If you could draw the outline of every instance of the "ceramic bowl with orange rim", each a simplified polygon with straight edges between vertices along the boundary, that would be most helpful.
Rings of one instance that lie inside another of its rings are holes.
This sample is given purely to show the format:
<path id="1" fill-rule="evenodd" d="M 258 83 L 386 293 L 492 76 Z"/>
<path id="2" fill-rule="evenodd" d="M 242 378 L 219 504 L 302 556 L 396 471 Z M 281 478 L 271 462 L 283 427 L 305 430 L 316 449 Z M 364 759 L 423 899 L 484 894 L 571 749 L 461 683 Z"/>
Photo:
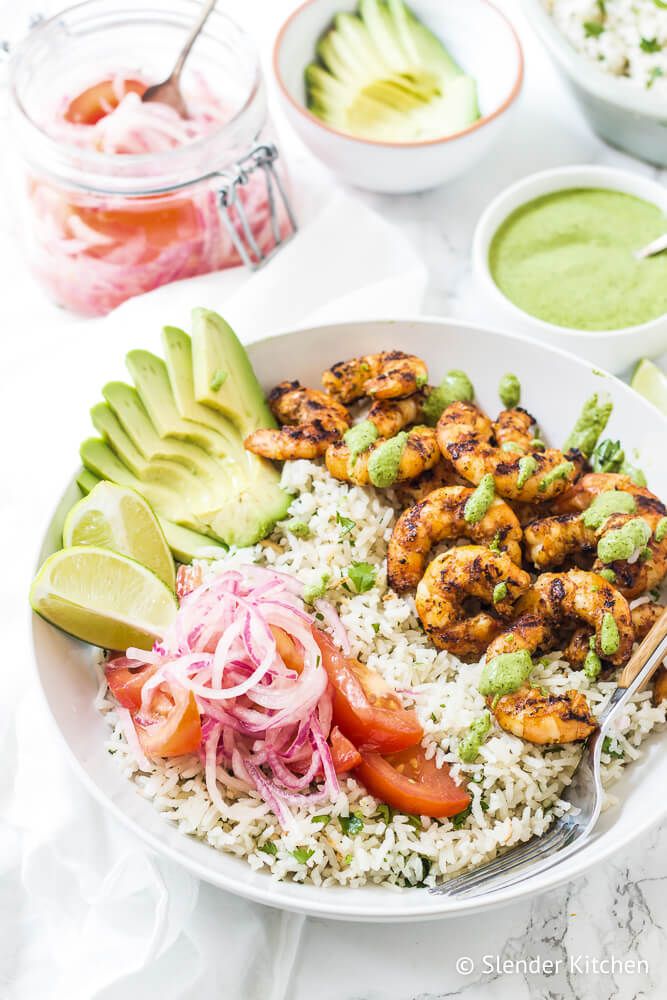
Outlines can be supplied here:
<path id="1" fill-rule="evenodd" d="M 434 187 L 467 172 L 496 143 L 516 106 L 523 80 L 523 52 L 515 31 L 508 19 L 487 0 L 410 0 L 409 6 L 418 19 L 439 38 L 462 69 L 476 81 L 480 116 L 463 128 L 450 134 L 402 142 L 367 138 L 327 124 L 308 109 L 304 74 L 307 66 L 315 59 L 318 43 L 340 12 L 357 12 L 357 0 L 306 0 L 283 24 L 274 45 L 273 64 L 280 98 L 288 119 L 308 148 L 336 174 L 354 186 L 382 193 L 409 193 Z"/>

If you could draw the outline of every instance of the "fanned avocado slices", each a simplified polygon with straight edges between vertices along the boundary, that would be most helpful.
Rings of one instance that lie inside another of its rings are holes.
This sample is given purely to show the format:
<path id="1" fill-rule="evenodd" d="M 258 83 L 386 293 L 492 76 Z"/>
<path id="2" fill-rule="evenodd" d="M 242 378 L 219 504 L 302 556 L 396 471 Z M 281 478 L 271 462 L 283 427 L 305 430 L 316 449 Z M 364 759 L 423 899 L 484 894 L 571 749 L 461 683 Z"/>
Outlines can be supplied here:
<path id="1" fill-rule="evenodd" d="M 135 489 L 152 505 L 176 558 L 191 560 L 198 550 L 223 543 L 240 547 L 250 545 L 265 537 L 276 522 L 286 516 L 291 499 L 280 487 L 278 469 L 271 463 L 243 449 L 245 435 L 260 427 L 276 426 L 245 351 L 230 327 L 217 314 L 199 308 L 193 311 L 194 339 L 178 328 L 166 327 L 163 336 L 166 360 L 141 349 L 127 354 L 127 365 L 136 386 L 114 381 L 103 388 L 105 400 L 91 409 L 92 421 L 100 437 L 86 440 L 80 448 L 84 469 L 77 480 L 85 493 L 100 478 Z"/>
<path id="2" fill-rule="evenodd" d="M 317 61 L 306 67 L 305 78 L 308 109 L 323 121 L 340 130 L 367 139 L 400 143 L 440 138 L 464 129 L 479 118 L 476 82 L 458 66 L 439 39 L 423 24 L 401 0 L 360 0 L 358 14 L 340 13 L 334 18 L 333 25 L 317 45 Z"/>

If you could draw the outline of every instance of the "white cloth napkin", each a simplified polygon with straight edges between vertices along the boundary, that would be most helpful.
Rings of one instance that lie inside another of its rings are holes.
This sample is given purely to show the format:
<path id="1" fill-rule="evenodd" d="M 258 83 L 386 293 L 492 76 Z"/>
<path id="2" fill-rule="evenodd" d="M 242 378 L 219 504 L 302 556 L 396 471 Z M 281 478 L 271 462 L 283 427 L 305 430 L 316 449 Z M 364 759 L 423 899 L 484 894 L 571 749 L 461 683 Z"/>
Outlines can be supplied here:
<path id="1" fill-rule="evenodd" d="M 21 469 L 20 483 L 9 475 L 0 497 L 1 523 L 12 528 L 3 562 L 17 571 L 0 579 L 0 607 L 4 608 L 5 693 L 0 710 L 0 738 L 4 765 L 0 775 L 0 809 L 6 823 L 0 828 L 0 995 L 16 1000 L 121 1000 L 158 996 L 163 1000 L 208 996 L 230 1000 L 281 1000 L 290 995 L 288 983 L 304 919 L 246 902 L 197 881 L 177 865 L 153 854 L 96 804 L 71 773 L 31 670 L 25 598 L 34 563 L 32 556 L 59 489 L 75 466 L 78 443 L 89 431 L 86 412 L 106 380 L 122 373 L 122 354 L 132 346 L 157 347 L 163 323 L 187 325 L 190 307 L 203 304 L 222 311 L 246 341 L 276 329 L 334 319 L 416 314 L 427 282 L 425 269 L 397 231 L 357 201 L 341 193 L 265 269 L 252 276 L 239 270 L 169 286 L 127 303 L 100 323 L 62 323 L 56 340 L 51 329 L 33 328 L 31 339 L 12 343 L 14 374 L 0 388 L 5 420 L 24 414 L 25 442 L 34 442 L 38 425 L 45 445 L 31 458 L 18 450 L 7 458 L 7 469 Z"/>

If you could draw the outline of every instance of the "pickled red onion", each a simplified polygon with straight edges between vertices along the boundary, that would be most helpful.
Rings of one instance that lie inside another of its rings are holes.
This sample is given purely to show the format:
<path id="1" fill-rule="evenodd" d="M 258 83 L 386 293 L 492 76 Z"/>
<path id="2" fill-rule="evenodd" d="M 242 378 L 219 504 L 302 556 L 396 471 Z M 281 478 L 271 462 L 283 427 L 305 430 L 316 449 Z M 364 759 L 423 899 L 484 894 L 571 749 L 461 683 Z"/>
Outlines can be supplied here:
<path id="1" fill-rule="evenodd" d="M 299 582 L 282 574 L 253 565 L 221 573 L 183 597 L 176 618 L 160 642 L 149 653 L 130 647 L 126 656 L 157 668 L 142 689 L 141 713 L 148 715 L 155 692 L 163 685 L 179 685 L 195 694 L 202 721 L 201 751 L 209 795 L 223 817 L 230 810 L 217 784 L 228 784 L 232 790 L 252 787 L 285 827 L 292 822 L 289 808 L 337 798 L 339 787 L 327 738 L 332 724 L 332 698 L 328 679 L 312 630 L 316 619 L 305 609 Z M 299 672 L 286 666 L 278 651 L 274 630 L 282 629 L 295 645 L 303 664 Z M 332 606 L 326 606 L 326 621 L 334 635 L 347 641 L 344 630 Z"/>

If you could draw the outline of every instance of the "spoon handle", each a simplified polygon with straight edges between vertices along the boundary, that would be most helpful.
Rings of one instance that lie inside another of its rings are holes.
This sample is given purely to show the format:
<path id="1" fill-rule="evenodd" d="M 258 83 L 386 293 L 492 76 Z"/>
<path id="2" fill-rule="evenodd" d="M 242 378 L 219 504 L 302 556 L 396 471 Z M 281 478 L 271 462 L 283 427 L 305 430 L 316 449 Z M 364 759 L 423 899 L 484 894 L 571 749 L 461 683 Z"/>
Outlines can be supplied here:
<path id="1" fill-rule="evenodd" d="M 667 635 L 667 607 L 660 617 L 655 623 L 624 668 L 618 681 L 619 687 L 626 688 L 630 686 L 642 669 L 647 660 Z M 644 678 L 644 684 L 650 679 L 650 675 Z"/>
<path id="2" fill-rule="evenodd" d="M 181 51 L 177 59 L 170 78 L 177 81 L 182 71 L 186 60 L 196 39 L 202 30 L 209 16 L 215 7 L 217 0 L 207 0 L 202 9 L 200 16 L 192 27 Z"/>
<path id="3" fill-rule="evenodd" d="M 634 255 L 636 259 L 640 260 L 657 254 L 667 250 L 667 232 L 642 248 L 636 251 Z"/>

